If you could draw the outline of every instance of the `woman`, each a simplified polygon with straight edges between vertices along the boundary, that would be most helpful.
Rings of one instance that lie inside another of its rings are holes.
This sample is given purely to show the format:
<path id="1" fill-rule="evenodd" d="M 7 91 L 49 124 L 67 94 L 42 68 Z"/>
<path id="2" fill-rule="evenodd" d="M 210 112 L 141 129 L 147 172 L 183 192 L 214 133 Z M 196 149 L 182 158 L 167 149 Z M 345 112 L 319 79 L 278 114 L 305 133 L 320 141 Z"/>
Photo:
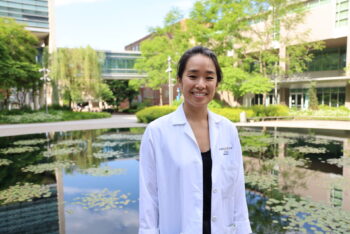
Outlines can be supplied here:
<path id="1" fill-rule="evenodd" d="M 242 234 L 251 233 L 245 195 L 243 166 L 241 148 L 236 128 L 232 122 L 223 117 L 208 111 L 207 105 L 213 98 L 217 87 L 222 78 L 222 73 L 215 54 L 207 48 L 197 46 L 185 52 L 179 62 L 177 76 L 184 98 L 183 104 L 174 112 L 158 119 L 149 124 L 143 136 L 140 151 L 140 223 L 139 234 L 204 234 L 208 233 L 219 234 L 237 233 Z"/>

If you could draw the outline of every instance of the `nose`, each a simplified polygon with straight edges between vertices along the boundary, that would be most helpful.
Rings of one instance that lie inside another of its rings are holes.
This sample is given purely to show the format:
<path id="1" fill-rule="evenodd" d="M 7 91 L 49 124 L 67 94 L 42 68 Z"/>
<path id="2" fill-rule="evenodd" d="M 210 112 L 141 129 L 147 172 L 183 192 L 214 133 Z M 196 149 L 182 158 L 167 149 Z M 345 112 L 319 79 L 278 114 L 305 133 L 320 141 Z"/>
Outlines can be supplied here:
<path id="1" fill-rule="evenodd" d="M 204 89 L 206 84 L 205 83 L 205 78 L 202 77 L 198 79 L 196 84 L 196 88 L 199 89 Z"/>

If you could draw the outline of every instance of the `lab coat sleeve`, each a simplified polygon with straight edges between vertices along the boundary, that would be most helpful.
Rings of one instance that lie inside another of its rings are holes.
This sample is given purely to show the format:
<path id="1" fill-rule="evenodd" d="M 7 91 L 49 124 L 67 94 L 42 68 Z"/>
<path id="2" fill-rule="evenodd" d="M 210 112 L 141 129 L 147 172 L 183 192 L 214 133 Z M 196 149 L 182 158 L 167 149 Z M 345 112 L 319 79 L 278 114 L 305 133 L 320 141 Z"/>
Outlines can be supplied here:
<path id="1" fill-rule="evenodd" d="M 245 234 L 252 233 L 249 218 L 247 206 L 245 189 L 244 172 L 242 153 L 241 145 L 239 140 L 238 133 L 236 127 L 234 127 L 234 145 L 236 149 L 235 153 L 238 155 L 235 155 L 238 162 L 238 173 L 236 183 L 236 187 L 234 193 L 234 217 L 236 229 L 235 233 L 240 234 Z"/>
<path id="2" fill-rule="evenodd" d="M 140 192 L 139 203 L 139 234 L 159 234 L 159 226 L 158 197 L 157 180 L 156 167 L 156 163 L 154 147 L 154 141 L 153 141 L 150 128 L 148 127 L 143 135 L 140 150 L 140 159 L 139 182 L 139 188 Z"/>

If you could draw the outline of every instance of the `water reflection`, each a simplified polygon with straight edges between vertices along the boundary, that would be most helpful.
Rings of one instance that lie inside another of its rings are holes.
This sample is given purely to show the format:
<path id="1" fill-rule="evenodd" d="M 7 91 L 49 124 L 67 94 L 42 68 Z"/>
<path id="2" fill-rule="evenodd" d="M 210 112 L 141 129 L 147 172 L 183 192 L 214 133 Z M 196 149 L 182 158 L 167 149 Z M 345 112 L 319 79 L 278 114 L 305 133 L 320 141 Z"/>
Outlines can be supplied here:
<path id="1" fill-rule="evenodd" d="M 294 132 L 278 131 L 274 129 L 241 129 L 240 134 L 245 157 L 247 187 L 262 195 L 267 202 L 262 204 L 258 209 L 273 212 L 269 215 L 275 224 L 279 225 L 286 231 L 279 231 L 279 233 L 290 231 L 294 232 L 321 233 L 333 232 L 340 233 L 350 233 L 350 181 L 348 160 L 350 156 L 349 146 L 350 134 L 343 132 L 336 137 L 334 132 L 326 136 L 324 131 L 320 132 L 316 131 L 308 132 L 295 130 Z M 270 232 L 257 227 L 260 225 L 254 225 L 255 231 L 259 233 Z M 256 206 L 250 206 L 251 215 L 255 213 Z M 253 223 L 260 221 L 252 216 Z M 272 218 L 274 214 L 278 214 L 279 218 Z"/>
<path id="2" fill-rule="evenodd" d="M 144 129 L 103 129 L 105 130 L 62 132 L 14 137 L 2 137 L 0 143 L 0 177 L 1 181 L 0 190 L 0 233 L 136 233 L 138 222 L 137 216 L 138 200 L 138 163 L 137 158 L 141 135 Z"/>
<path id="3" fill-rule="evenodd" d="M 0 233 L 137 233 L 138 223 L 138 155 L 143 128 L 131 129 L 106 129 L 86 131 L 61 132 L 0 138 Z M 252 227 L 255 233 L 350 233 L 350 133 L 342 131 L 273 129 L 243 128 L 239 130 L 245 162 L 247 198 Z M 6 195 L 13 200 L 6 200 Z"/>

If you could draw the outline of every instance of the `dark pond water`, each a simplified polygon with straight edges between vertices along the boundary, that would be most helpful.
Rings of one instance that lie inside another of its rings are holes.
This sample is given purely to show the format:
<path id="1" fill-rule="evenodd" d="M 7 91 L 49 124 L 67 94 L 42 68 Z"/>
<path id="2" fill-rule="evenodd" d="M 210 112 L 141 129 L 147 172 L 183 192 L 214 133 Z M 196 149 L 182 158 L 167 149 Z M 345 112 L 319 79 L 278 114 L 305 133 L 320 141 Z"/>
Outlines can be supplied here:
<path id="1" fill-rule="evenodd" d="M 138 225 L 138 153 L 143 127 L 129 129 L 109 129 L 86 131 L 61 132 L 0 138 L 0 233 L 121 233 L 130 234 L 137 233 Z M 246 192 L 251 222 L 254 233 L 350 233 L 350 132 L 338 131 L 270 129 L 252 128 L 239 129 L 244 154 L 246 175 Z"/>

